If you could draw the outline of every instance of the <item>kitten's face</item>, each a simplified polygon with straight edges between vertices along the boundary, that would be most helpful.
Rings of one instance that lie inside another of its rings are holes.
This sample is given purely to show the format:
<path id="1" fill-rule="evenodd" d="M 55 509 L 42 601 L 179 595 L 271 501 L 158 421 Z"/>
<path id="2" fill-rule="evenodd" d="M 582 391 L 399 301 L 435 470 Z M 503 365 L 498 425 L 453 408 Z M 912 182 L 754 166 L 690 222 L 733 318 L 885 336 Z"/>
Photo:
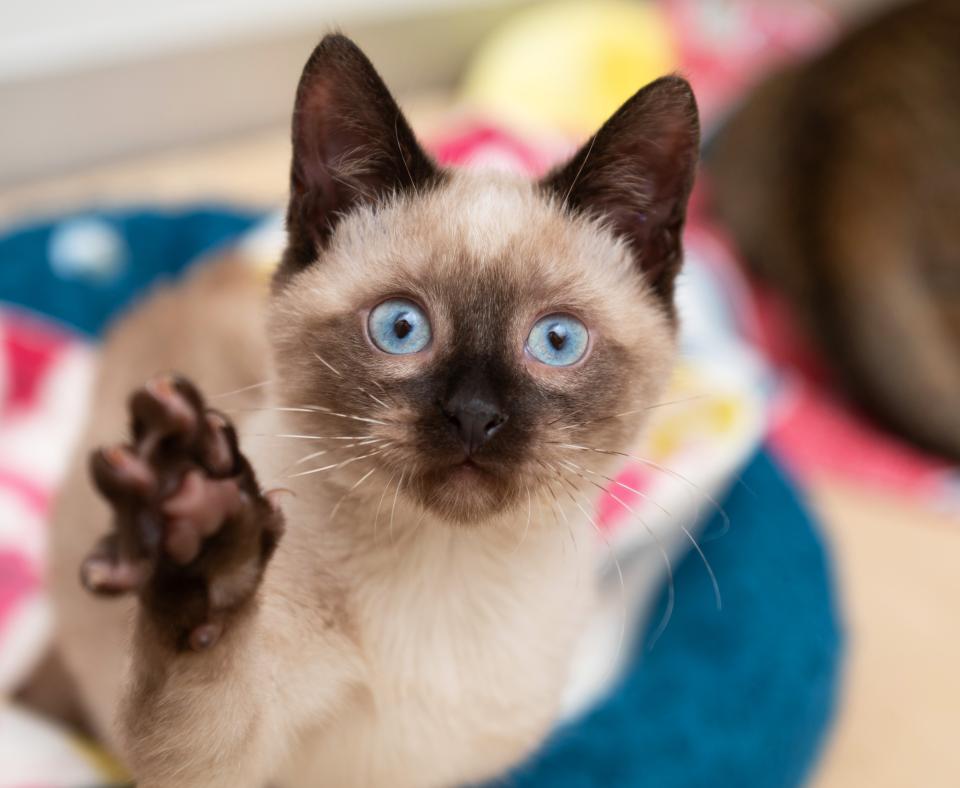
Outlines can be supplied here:
<path id="1" fill-rule="evenodd" d="M 319 44 L 301 79 L 294 116 L 291 202 L 288 212 L 289 246 L 276 280 L 271 321 L 283 403 L 311 435 L 321 436 L 322 465 L 348 486 L 377 473 L 383 480 L 367 489 L 395 489 L 436 514 L 458 522 L 480 522 L 540 495 L 569 496 L 560 480 L 586 465 L 594 470 L 612 455 L 576 448 L 588 445 L 603 452 L 625 451 L 666 381 L 674 347 L 673 280 L 681 262 L 680 237 L 698 146 L 697 112 L 687 84 L 673 77 L 653 83 L 628 101 L 570 162 L 537 183 L 500 176 L 442 172 L 426 157 L 373 67 L 348 40 L 332 35 Z"/>
<path id="2" fill-rule="evenodd" d="M 298 416 L 312 435 L 357 436 L 358 445 L 334 455 L 337 459 L 377 452 L 348 470 L 356 477 L 375 467 L 383 481 L 402 478 L 401 492 L 439 515 L 461 522 L 479 521 L 543 492 L 551 482 L 558 497 L 567 494 L 557 480 L 566 462 L 596 468 L 603 455 L 586 456 L 569 445 L 587 445 L 613 451 L 627 449 L 647 406 L 655 403 L 667 375 L 673 348 L 673 322 L 633 264 L 628 248 L 594 222 L 565 215 L 556 201 L 529 183 L 460 173 L 423 196 L 405 195 L 376 210 L 358 209 L 341 222 L 321 262 L 296 274 L 274 300 L 273 323 L 285 405 L 317 407 L 342 414 L 309 413 Z"/>

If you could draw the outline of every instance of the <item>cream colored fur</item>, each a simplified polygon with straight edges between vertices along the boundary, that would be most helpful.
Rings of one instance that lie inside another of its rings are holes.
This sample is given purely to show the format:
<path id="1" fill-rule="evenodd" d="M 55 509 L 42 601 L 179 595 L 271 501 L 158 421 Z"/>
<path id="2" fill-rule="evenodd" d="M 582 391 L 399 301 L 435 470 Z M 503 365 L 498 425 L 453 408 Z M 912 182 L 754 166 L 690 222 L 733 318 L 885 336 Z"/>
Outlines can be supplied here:
<path id="1" fill-rule="evenodd" d="M 574 644 L 589 609 L 593 583 L 592 526 L 581 511 L 560 497 L 564 516 L 527 467 L 519 470 L 527 489 L 505 513 L 469 527 L 442 521 L 405 494 L 395 471 L 408 459 L 398 455 L 354 491 L 358 467 L 289 479 L 289 468 L 308 451 L 300 442 L 269 437 L 302 429 L 302 423 L 286 412 L 230 410 L 258 402 L 290 404 L 289 391 L 301 392 L 320 363 L 303 350 L 303 326 L 322 314 L 346 310 L 401 280 L 453 277 L 472 287 L 476 271 L 495 269 L 522 293 L 529 308 L 508 330 L 520 335 L 531 314 L 573 298 L 587 310 L 597 342 L 613 336 L 633 353 L 624 411 L 655 403 L 674 352 L 672 324 L 641 282 L 622 243 L 592 221 L 570 219 L 527 184 L 509 178 L 458 174 L 431 196 L 395 199 L 385 207 L 358 210 L 343 221 L 321 261 L 298 276 L 269 306 L 269 348 L 260 284 L 235 261 L 219 263 L 156 297 L 117 328 L 107 345 L 92 422 L 55 516 L 53 578 L 60 619 L 59 647 L 102 734 L 120 750 L 143 788 L 302 786 L 425 788 L 494 778 L 535 750 L 554 723 Z M 106 602 L 84 595 L 75 579 L 81 556 L 108 526 L 109 512 L 86 481 L 82 459 L 92 446 L 117 440 L 123 431 L 123 396 L 152 373 L 172 367 L 191 377 L 208 396 L 274 377 L 273 393 L 260 397 L 264 389 L 211 401 L 238 421 L 242 446 L 265 486 L 291 489 L 282 502 L 288 528 L 269 567 L 256 605 L 210 652 L 175 654 L 156 649 L 149 627 L 129 601 Z M 641 413 L 604 427 L 604 446 L 628 450 L 643 420 Z M 399 359 L 383 372 L 386 380 L 415 373 L 412 360 Z M 439 297 L 435 341 L 444 342 L 443 297 Z M 610 457 L 596 456 L 590 467 L 609 473 Z M 588 512 L 593 488 L 580 483 Z M 568 385 L 554 369 L 555 385 Z"/>

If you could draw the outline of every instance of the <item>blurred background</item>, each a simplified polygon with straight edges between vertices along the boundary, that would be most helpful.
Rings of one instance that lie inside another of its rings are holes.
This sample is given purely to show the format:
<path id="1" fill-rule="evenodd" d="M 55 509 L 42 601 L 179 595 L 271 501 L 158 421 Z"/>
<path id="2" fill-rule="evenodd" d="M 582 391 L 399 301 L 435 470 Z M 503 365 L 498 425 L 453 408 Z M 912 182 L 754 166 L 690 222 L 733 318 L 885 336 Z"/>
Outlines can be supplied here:
<path id="1" fill-rule="evenodd" d="M 0 143 L 0 179 L 6 211 L 30 207 L 26 189 L 36 181 L 175 148 L 185 149 L 216 140 L 236 143 L 273 130 L 284 136 L 295 85 L 302 65 L 322 30 L 338 27 L 349 32 L 370 55 L 395 91 L 403 95 L 440 91 L 452 96 L 479 45 L 491 31 L 529 3 L 513 0 L 280 0 L 268 3 L 261 0 L 173 0 L 163 3 L 98 0 L 80 4 L 66 0 L 6 1 L 0 11 L 0 105 L 4 109 Z M 816 4 L 850 17 L 890 0 L 825 0 Z M 244 198 L 225 185 L 210 185 L 235 198 Z M 283 187 L 261 195 L 282 199 Z M 711 4 L 702 2 L 704 15 L 715 14 Z M 276 184 L 284 179 L 274 171 Z M 790 5 L 788 0 L 768 5 Z"/>
<path id="2" fill-rule="evenodd" d="M 378 67 L 428 149 L 443 162 L 540 174 L 575 148 L 639 86 L 676 70 L 692 81 L 704 116 L 705 163 L 688 222 L 688 270 L 681 288 L 684 358 L 675 386 L 693 404 L 657 418 L 650 450 L 708 494 L 693 509 L 725 598 L 720 614 L 686 562 L 677 574 L 678 613 L 660 633 L 655 614 L 662 588 L 635 585 L 638 647 L 621 684 L 585 699 L 573 734 L 558 739 L 520 785 L 957 786 L 960 782 L 960 754 L 952 739 L 960 718 L 960 551 L 960 376 L 960 245 L 955 195 L 960 195 L 960 21 L 946 0 L 610 0 L 533 3 L 510 0 L 53 0 L 0 1 L 0 692 L 10 697 L 43 653 L 51 624 L 43 592 L 46 513 L 83 418 L 99 338 L 113 317 L 153 284 L 231 245 L 267 273 L 283 241 L 278 217 L 288 186 L 290 110 L 300 69 L 323 32 L 338 28 L 356 40 Z M 0 786 L 93 784 L 122 779 L 122 768 L 88 742 L 14 704 L 0 709 Z M 935 250 L 921 260 L 889 263 L 892 309 L 879 274 L 834 250 L 864 247 L 905 210 L 896 203 L 858 196 L 909 193 L 912 210 L 938 216 L 938 227 L 916 232 Z M 635 528 L 608 515 L 613 547 L 626 557 L 636 546 Z M 935 259 L 935 287 L 911 289 L 928 258 Z M 919 7 L 918 19 L 882 16 L 894 5 Z M 732 522 L 717 537 L 711 502 Z M 662 490 L 682 511 L 691 493 Z M 948 328 L 899 333 L 899 322 Z M 929 358 L 920 374 L 905 363 Z"/>

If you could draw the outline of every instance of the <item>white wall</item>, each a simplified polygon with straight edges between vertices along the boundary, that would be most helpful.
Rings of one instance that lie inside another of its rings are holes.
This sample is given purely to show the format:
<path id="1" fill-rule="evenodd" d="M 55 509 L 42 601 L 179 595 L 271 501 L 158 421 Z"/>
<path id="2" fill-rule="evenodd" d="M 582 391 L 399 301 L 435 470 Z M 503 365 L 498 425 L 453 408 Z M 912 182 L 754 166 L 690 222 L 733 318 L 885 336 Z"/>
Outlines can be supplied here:
<path id="1" fill-rule="evenodd" d="M 346 24 L 470 7 L 502 5 L 498 0 L 0 0 L 0 81 L 64 69 L 104 64 L 218 41 L 283 33 L 331 24 Z M 887 3 L 891 0 L 821 0 L 825 4 L 851 12 Z"/>
<path id="2" fill-rule="evenodd" d="M 495 3 L 458 0 L 0 0 L 0 81 L 77 68 L 109 64 L 211 43 L 286 33 L 300 29 L 397 17 Z"/>
<path id="3" fill-rule="evenodd" d="M 71 170 L 149 150 L 197 142 L 288 121 L 296 81 L 307 56 L 323 32 L 336 26 L 357 39 L 394 89 L 452 84 L 477 42 L 523 0 L 0 0 L 0 186 Z"/>

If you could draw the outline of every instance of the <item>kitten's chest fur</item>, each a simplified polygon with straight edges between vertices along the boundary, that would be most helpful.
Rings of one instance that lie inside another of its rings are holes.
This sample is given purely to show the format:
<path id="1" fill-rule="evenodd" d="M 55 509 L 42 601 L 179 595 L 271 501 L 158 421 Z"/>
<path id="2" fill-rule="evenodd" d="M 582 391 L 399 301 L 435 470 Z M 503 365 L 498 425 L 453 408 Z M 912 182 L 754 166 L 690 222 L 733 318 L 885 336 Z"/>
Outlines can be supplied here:
<path id="1" fill-rule="evenodd" d="M 438 522 L 416 522 L 420 518 L 405 512 L 396 518 L 392 537 L 387 516 L 382 518 L 375 541 L 361 540 L 338 564 L 338 573 L 347 586 L 350 615 L 364 663 L 365 680 L 347 712 L 334 725 L 307 739 L 293 769 L 294 785 L 309 773 L 337 786 L 397 784 L 399 774 L 411 785 L 424 785 L 426 779 L 462 780 L 465 772 L 477 781 L 495 775 L 499 765 L 520 759 L 542 739 L 556 715 L 557 703 L 568 675 L 570 654 L 592 597 L 592 559 L 590 533 L 580 532 L 575 544 L 570 535 L 579 527 L 557 529 L 547 513 L 534 513 L 532 526 L 525 526 L 526 514 L 501 529 L 467 529 Z M 365 521 L 371 513 L 351 512 Z"/>

